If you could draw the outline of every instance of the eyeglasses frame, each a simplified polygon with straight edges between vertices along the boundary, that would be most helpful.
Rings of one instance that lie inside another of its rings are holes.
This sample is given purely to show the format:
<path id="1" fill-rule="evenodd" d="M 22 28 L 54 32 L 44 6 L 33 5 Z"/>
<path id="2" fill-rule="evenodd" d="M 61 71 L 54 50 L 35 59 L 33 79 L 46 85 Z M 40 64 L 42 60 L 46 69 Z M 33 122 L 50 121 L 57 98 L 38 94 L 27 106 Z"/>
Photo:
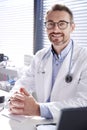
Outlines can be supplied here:
<path id="1" fill-rule="evenodd" d="M 69 22 L 64 20 L 60 20 L 59 22 L 47 21 L 43 23 L 45 23 L 45 27 L 49 30 L 53 29 L 56 25 L 57 23 L 58 28 L 61 30 L 63 30 L 67 28 L 69 23 L 70 24 L 72 24 L 72 22 Z M 66 27 L 62 29 L 62 28 L 59 27 L 59 24 L 60 22 L 64 22 L 68 24 L 65 25 L 68 25 Z M 52 28 L 47 28 L 46 23 L 49 23 L 47 22 L 52 22 L 54 24 Z"/>

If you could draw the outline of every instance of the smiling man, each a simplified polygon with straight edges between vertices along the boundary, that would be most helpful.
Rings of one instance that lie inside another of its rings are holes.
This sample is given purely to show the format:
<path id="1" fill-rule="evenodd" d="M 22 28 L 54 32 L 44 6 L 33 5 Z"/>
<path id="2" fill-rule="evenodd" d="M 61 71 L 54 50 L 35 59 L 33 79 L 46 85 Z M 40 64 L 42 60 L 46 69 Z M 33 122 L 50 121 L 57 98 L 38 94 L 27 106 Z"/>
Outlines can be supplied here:
<path id="1" fill-rule="evenodd" d="M 74 30 L 75 26 L 73 19 L 73 16 L 71 11 L 67 9 L 65 10 L 67 11 L 63 10 L 62 10 L 61 6 L 57 11 L 57 6 L 56 6 L 52 8 L 54 9 L 49 11 L 48 12 L 46 17 L 46 21 L 45 23 L 47 30 L 48 37 L 52 44 L 54 49 L 55 50 L 57 54 L 61 54 L 59 53 L 66 47 L 70 40 L 70 35 L 73 30 Z"/>

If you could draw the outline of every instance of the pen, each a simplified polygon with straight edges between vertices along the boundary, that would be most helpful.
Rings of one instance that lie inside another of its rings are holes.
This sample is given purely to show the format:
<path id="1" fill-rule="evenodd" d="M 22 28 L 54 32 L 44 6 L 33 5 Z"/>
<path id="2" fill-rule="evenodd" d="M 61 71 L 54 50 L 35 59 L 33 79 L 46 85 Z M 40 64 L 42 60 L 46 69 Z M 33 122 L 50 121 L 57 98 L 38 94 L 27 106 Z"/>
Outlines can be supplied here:
<path id="1" fill-rule="evenodd" d="M 10 99 L 8 99 L 8 102 L 10 102 Z"/>

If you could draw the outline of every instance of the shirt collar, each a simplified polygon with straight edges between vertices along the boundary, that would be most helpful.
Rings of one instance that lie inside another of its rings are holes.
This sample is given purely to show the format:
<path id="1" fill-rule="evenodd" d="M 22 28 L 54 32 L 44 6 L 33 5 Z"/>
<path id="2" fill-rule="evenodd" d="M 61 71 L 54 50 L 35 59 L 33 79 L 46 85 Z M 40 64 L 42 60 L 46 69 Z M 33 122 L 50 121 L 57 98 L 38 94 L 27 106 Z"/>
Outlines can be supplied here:
<path id="1" fill-rule="evenodd" d="M 68 53 L 72 46 L 72 40 L 70 40 L 69 44 L 63 49 L 59 55 L 57 55 L 53 47 L 54 46 L 51 46 L 51 50 L 53 54 L 54 56 L 55 54 L 57 58 L 58 57 L 60 59 L 64 59 Z"/>

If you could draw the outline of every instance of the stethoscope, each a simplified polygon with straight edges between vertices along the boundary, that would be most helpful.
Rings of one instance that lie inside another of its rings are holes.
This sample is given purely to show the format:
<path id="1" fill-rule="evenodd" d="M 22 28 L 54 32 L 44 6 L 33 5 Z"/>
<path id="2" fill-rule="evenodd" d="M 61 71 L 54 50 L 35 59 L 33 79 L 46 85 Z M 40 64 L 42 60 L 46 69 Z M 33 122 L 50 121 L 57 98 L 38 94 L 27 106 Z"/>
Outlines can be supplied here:
<path id="1" fill-rule="evenodd" d="M 38 70 L 38 74 L 39 73 L 45 74 L 46 70 L 45 71 L 44 65 L 46 64 L 47 60 L 49 57 L 51 53 L 49 52 L 51 52 L 50 49 L 49 49 L 42 58 L 39 64 Z M 72 62 L 73 50 L 74 46 L 73 41 L 72 39 L 71 53 L 70 58 L 69 69 L 67 75 L 65 77 L 65 81 L 68 83 L 72 82 L 73 76 L 72 78 L 71 71 Z M 44 64 L 43 66 L 43 62 L 44 60 Z"/>
<path id="2" fill-rule="evenodd" d="M 65 81 L 68 83 L 72 82 L 73 76 L 72 78 L 71 72 L 72 60 L 73 52 L 74 44 L 72 39 L 72 41 L 71 54 L 70 58 L 69 69 L 67 74 L 65 78 Z"/>

